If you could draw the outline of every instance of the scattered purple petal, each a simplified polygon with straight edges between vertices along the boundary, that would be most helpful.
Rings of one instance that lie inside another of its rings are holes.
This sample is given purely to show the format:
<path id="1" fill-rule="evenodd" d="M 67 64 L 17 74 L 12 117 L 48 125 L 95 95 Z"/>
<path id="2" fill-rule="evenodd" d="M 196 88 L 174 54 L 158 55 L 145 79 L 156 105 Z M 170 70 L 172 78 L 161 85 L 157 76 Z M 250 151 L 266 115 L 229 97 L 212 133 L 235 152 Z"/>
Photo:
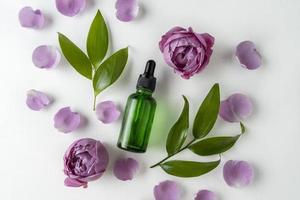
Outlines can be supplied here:
<path id="1" fill-rule="evenodd" d="M 138 14 L 139 9 L 138 0 L 117 0 L 115 6 L 116 10 L 116 16 L 120 21 L 127 22 L 132 21 Z"/>
<path id="2" fill-rule="evenodd" d="M 225 181 L 229 186 L 234 187 L 243 187 L 248 185 L 251 183 L 252 183 L 254 177 L 254 173 L 253 169 L 251 165 L 245 161 L 240 161 L 230 160 L 226 162 L 223 168 L 223 176 Z"/>
<path id="3" fill-rule="evenodd" d="M 41 11 L 37 9 L 38 10 L 34 10 L 30 7 L 23 7 L 19 12 L 19 21 L 22 27 L 30 28 L 35 29 L 40 29 L 44 27 L 45 23 L 45 18 Z"/>
<path id="4" fill-rule="evenodd" d="M 111 123 L 117 120 L 118 120 L 119 117 L 121 113 L 118 109 L 115 103 L 111 101 L 104 101 L 100 103 L 99 103 L 96 108 L 96 114 L 98 119 L 102 122 L 106 124 Z"/>
<path id="5" fill-rule="evenodd" d="M 176 183 L 172 181 L 167 180 L 160 183 L 154 187 L 154 192 L 155 200 L 180 200 L 181 198 L 181 191 Z"/>
<path id="6" fill-rule="evenodd" d="M 47 45 L 40 45 L 42 46 L 38 46 L 33 52 L 32 56 L 32 60 L 35 66 L 39 68 L 49 69 L 57 66 L 60 61 L 61 57 L 61 55 L 57 48 Z"/>
<path id="7" fill-rule="evenodd" d="M 118 179 L 123 181 L 132 180 L 134 176 L 138 170 L 139 166 L 138 162 L 134 159 L 130 158 L 125 158 L 127 159 L 121 159 L 117 160 L 115 164 L 114 165 L 113 172 L 114 174 Z"/>
<path id="8" fill-rule="evenodd" d="M 253 106 L 251 99 L 247 96 L 243 94 L 237 93 L 230 96 L 230 97 L 225 100 L 221 102 L 219 114 L 221 118 L 222 118 L 226 121 L 231 122 L 239 122 L 244 120 L 250 116 L 252 114 Z"/>
<path id="9" fill-rule="evenodd" d="M 197 194 L 195 198 L 195 200 L 217 200 L 217 198 L 216 194 L 211 191 L 207 190 L 200 190 Z"/>
<path id="10" fill-rule="evenodd" d="M 77 179 L 74 179 L 67 177 L 64 182 L 65 186 L 72 187 L 79 187 L 83 186 L 85 189 L 87 186 L 87 182 L 84 182 Z"/>
<path id="11" fill-rule="evenodd" d="M 250 41 L 244 41 L 240 43 L 239 43 L 236 49 L 236 56 L 243 67 L 248 68 L 246 69 L 252 70 L 256 69 L 261 66 L 262 63 L 261 56 L 258 51 L 257 51 L 254 43 Z"/>
<path id="12" fill-rule="evenodd" d="M 51 98 L 49 97 L 44 93 L 40 91 L 34 90 L 32 89 L 27 92 L 27 98 L 26 103 L 29 108 L 33 110 L 38 111 L 42 109 L 47 107 L 51 102 Z"/>
<path id="13" fill-rule="evenodd" d="M 86 0 L 56 0 L 56 6 L 59 12 L 62 14 L 66 16 L 72 17 L 76 15 L 83 10 L 86 6 Z"/>
<path id="14" fill-rule="evenodd" d="M 79 128 L 81 120 L 80 114 L 71 111 L 70 108 L 71 107 L 65 107 L 61 109 L 55 114 L 54 121 L 54 127 L 60 131 L 64 133 L 68 133 L 73 131 Z"/>

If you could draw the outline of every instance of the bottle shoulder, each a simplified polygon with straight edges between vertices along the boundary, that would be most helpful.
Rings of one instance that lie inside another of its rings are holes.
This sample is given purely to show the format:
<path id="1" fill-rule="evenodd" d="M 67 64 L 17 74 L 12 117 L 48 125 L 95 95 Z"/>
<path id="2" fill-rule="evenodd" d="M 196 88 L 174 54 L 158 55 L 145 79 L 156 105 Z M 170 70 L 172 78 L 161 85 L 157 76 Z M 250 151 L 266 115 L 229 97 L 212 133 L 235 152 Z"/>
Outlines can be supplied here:
<path id="1" fill-rule="evenodd" d="M 135 100 L 142 99 L 148 101 L 150 101 L 154 103 L 155 105 L 156 103 L 156 101 L 152 95 L 140 93 L 134 93 L 132 94 L 127 98 L 132 100 L 137 99 Z"/>

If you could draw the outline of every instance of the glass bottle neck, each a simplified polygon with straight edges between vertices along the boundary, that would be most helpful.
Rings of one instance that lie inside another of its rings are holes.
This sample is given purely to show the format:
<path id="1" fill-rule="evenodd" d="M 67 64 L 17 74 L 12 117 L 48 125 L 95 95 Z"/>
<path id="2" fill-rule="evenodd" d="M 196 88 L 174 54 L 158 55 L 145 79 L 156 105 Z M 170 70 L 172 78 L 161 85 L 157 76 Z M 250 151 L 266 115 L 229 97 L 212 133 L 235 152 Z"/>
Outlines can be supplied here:
<path id="1" fill-rule="evenodd" d="M 138 87 L 137 89 L 137 93 L 142 93 L 142 94 L 151 96 L 152 94 L 152 92 L 151 91 L 141 87 Z"/>

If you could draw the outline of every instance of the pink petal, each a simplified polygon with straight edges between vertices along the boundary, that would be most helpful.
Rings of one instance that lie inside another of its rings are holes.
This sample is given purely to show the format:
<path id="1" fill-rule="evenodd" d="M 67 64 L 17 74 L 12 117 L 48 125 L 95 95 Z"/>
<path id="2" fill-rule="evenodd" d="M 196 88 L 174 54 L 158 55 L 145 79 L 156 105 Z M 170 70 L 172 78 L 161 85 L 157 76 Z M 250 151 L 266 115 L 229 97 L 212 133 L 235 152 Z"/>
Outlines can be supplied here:
<path id="1" fill-rule="evenodd" d="M 80 127 L 81 118 L 79 114 L 70 110 L 70 107 L 65 107 L 61 109 L 55 114 L 54 121 L 54 127 L 60 131 L 64 133 L 68 133 L 73 131 Z"/>
<path id="2" fill-rule="evenodd" d="M 135 174 L 137 173 L 139 166 L 138 162 L 135 159 L 129 158 L 125 159 L 120 159 L 116 161 L 113 170 L 114 174 L 118 179 L 123 181 L 132 180 Z"/>
<path id="3" fill-rule="evenodd" d="M 230 160 L 226 162 L 223 168 L 223 176 L 225 181 L 229 186 L 236 187 L 243 187 L 248 185 L 251 183 L 252 183 L 254 177 L 254 173 L 253 169 L 251 165 L 245 161 L 238 161 Z"/>
<path id="4" fill-rule="evenodd" d="M 111 101 L 104 101 L 100 103 L 96 106 L 96 112 L 97 118 L 101 121 L 106 124 L 111 123 L 117 120 L 118 120 L 119 117 L 121 113 L 118 109 L 115 103 Z"/>
<path id="5" fill-rule="evenodd" d="M 38 46 L 33 52 L 32 56 L 32 60 L 35 66 L 39 68 L 42 68 L 49 69 L 57 66 L 60 61 L 61 55 L 59 51 L 55 47 L 47 45 L 40 45 L 42 46 Z"/>
<path id="6" fill-rule="evenodd" d="M 30 28 L 35 29 L 40 29 L 44 27 L 45 22 L 45 18 L 41 11 L 39 10 L 34 10 L 30 7 L 23 7 L 19 12 L 19 21 L 22 27 Z"/>
<path id="7" fill-rule="evenodd" d="M 243 94 L 237 93 L 236 93 L 221 102 L 219 114 L 221 118 L 222 118 L 226 121 L 231 122 L 239 122 L 244 120 L 248 118 L 252 113 L 253 107 L 251 99 L 247 96 Z"/>
<path id="8" fill-rule="evenodd" d="M 181 191 L 176 183 L 172 181 L 167 180 L 160 183 L 154 187 L 154 192 L 155 200 L 181 200 Z"/>
<path id="9" fill-rule="evenodd" d="M 83 182 L 76 179 L 74 179 L 67 177 L 69 178 L 66 178 L 64 182 L 65 186 L 72 187 L 79 187 L 83 186 L 85 189 L 87 186 L 87 182 Z"/>
<path id="10" fill-rule="evenodd" d="M 32 89 L 27 92 L 27 96 L 26 103 L 29 108 L 33 110 L 38 111 L 42 109 L 47 107 L 51 102 L 51 98 L 46 95 L 46 94 L 40 91 L 34 90 Z"/>
<path id="11" fill-rule="evenodd" d="M 175 27 L 174 27 L 162 36 L 162 37 L 159 43 L 159 47 L 161 52 L 164 52 L 165 45 L 168 40 L 173 34 L 173 33 L 183 31 L 185 31 L 185 29 L 181 27 L 177 26 Z"/>
<path id="12" fill-rule="evenodd" d="M 236 56 L 243 67 L 248 68 L 246 69 L 252 70 L 256 69 L 261 66 L 262 62 L 261 60 L 261 56 L 258 51 L 257 51 L 254 43 L 250 41 L 244 41 L 240 43 L 239 43 L 236 49 Z"/>
<path id="13" fill-rule="evenodd" d="M 66 16 L 72 17 L 76 15 L 83 10 L 86 6 L 86 0 L 56 0 L 56 6 L 59 12 L 62 14 Z"/>
<path id="14" fill-rule="evenodd" d="M 195 200 L 217 200 L 217 198 L 216 194 L 211 191 L 207 190 L 200 190 L 197 194 L 195 198 Z"/>
<path id="15" fill-rule="evenodd" d="M 138 0 L 117 0 L 115 5 L 116 11 L 116 16 L 120 21 L 127 22 L 132 21 L 138 14 L 139 9 Z"/>

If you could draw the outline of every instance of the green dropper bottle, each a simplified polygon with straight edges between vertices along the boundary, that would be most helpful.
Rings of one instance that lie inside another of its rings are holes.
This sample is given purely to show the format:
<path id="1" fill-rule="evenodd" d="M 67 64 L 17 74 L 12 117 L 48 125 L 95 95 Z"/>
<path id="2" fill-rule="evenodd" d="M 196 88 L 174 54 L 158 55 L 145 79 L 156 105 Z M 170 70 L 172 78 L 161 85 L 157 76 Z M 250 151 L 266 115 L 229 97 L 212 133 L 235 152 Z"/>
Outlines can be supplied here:
<path id="1" fill-rule="evenodd" d="M 121 129 L 118 141 L 117 146 L 122 149 L 133 152 L 142 153 L 146 151 L 149 139 L 154 116 L 155 115 L 156 103 L 155 99 L 152 96 L 153 91 L 154 93 L 156 83 L 156 79 L 154 76 L 155 65 L 155 61 L 149 60 L 146 65 L 144 73 L 140 75 L 136 86 L 137 90 L 136 93 L 131 94 L 128 98 L 126 106 Z"/>

